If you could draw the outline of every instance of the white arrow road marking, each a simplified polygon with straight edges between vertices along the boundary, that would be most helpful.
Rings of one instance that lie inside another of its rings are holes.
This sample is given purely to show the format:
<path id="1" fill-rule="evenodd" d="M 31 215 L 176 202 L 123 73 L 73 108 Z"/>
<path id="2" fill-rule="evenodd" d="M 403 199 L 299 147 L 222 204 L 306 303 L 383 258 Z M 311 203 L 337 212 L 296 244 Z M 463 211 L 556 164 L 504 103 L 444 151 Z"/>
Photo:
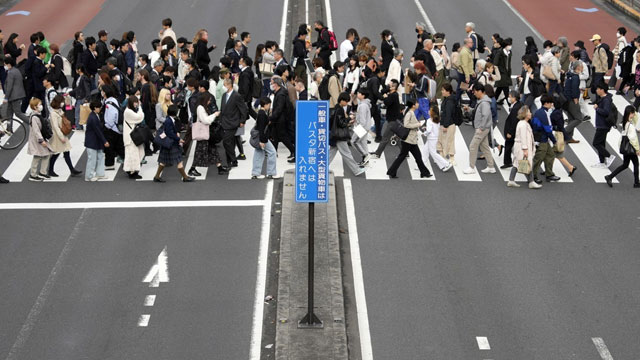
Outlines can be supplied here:
<path id="1" fill-rule="evenodd" d="M 147 327 L 149 323 L 150 317 L 150 315 L 146 314 L 145 315 L 141 315 L 138 321 L 138 326 L 141 327 Z"/>
<path id="2" fill-rule="evenodd" d="M 490 345 L 487 337 L 476 337 L 476 339 L 478 346 L 480 350 L 490 350 Z"/>
<path id="3" fill-rule="evenodd" d="M 147 295 L 144 302 L 144 306 L 146 306 L 150 307 L 154 306 L 156 298 L 156 295 Z"/>
<path id="4" fill-rule="evenodd" d="M 157 261 L 151 268 L 148 273 L 142 281 L 146 283 L 150 283 L 149 287 L 158 287 L 160 282 L 169 282 L 168 260 L 167 255 L 167 250 L 166 245 L 159 255 Z"/>
<path id="5" fill-rule="evenodd" d="M 603 360 L 613 360 L 613 358 L 608 349 L 602 338 L 597 338 L 595 336 L 592 340 L 598 352 Z"/>

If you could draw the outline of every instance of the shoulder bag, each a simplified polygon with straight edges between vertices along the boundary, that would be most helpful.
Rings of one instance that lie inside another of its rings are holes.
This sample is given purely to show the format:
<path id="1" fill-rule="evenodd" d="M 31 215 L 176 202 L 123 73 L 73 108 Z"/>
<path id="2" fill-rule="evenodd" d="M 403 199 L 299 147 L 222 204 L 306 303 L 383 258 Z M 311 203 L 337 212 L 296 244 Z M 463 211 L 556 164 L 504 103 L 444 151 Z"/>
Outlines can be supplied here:
<path id="1" fill-rule="evenodd" d="M 629 125 L 627 123 L 627 126 L 625 130 L 625 134 L 622 136 L 619 150 L 622 155 L 632 155 L 636 153 L 636 152 L 629 140 L 628 133 L 628 129 Z"/>

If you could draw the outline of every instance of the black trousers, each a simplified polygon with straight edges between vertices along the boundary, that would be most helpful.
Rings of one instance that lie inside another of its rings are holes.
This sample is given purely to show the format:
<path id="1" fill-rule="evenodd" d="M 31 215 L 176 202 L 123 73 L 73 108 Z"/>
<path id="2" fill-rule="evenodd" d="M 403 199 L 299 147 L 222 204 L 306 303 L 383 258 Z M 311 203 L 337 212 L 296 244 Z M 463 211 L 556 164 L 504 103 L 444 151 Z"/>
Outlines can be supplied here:
<path id="1" fill-rule="evenodd" d="M 226 154 L 227 166 L 229 166 L 237 162 L 237 159 L 235 153 L 236 142 L 236 138 L 235 134 L 238 129 L 231 129 L 229 130 L 225 129 L 223 139 L 223 146 Z"/>
<path id="2" fill-rule="evenodd" d="M 332 69 L 332 65 L 330 61 L 331 51 L 321 51 L 318 55 L 323 61 L 323 68 L 326 70 L 330 70 Z"/>
<path id="3" fill-rule="evenodd" d="M 604 163 L 606 158 L 611 155 L 606 148 L 606 139 L 609 129 L 601 129 L 597 128 L 594 136 L 592 144 L 597 151 L 600 163 Z"/>
<path id="4" fill-rule="evenodd" d="M 105 137 L 109 143 L 109 147 L 105 149 L 105 167 L 113 166 L 115 162 L 115 157 L 118 156 L 124 159 L 124 147 L 122 134 L 120 134 L 110 129 L 105 129 Z"/>
<path id="5" fill-rule="evenodd" d="M 378 139 L 382 138 L 381 137 L 382 131 L 381 116 L 381 112 L 379 106 L 375 103 L 373 103 L 371 109 L 371 114 L 374 120 L 376 137 Z"/>
<path id="6" fill-rule="evenodd" d="M 500 94 L 502 93 L 504 94 L 504 98 L 501 100 L 503 101 L 507 99 L 508 98 L 509 88 L 510 87 L 498 87 L 495 93 L 495 99 L 498 101 L 502 101 L 498 98 L 500 98 Z"/>
<path id="7" fill-rule="evenodd" d="M 612 178 L 618 175 L 619 173 L 628 168 L 630 161 L 634 166 L 633 174 L 634 172 L 634 184 L 640 184 L 639 171 L 638 164 L 639 166 L 638 156 L 635 154 L 631 155 L 623 155 L 623 164 L 614 170 L 610 175 Z"/>
<path id="8" fill-rule="evenodd" d="M 289 135 L 288 123 L 276 123 L 276 133 L 274 137 L 273 142 L 274 147 L 277 151 L 279 143 L 283 143 L 290 152 L 291 156 L 295 156 L 295 147 Z"/>
<path id="9" fill-rule="evenodd" d="M 514 141 L 513 138 L 511 139 L 507 139 L 505 140 L 504 159 L 504 165 L 513 165 L 512 160 L 512 150 L 514 145 Z"/>
<path id="10" fill-rule="evenodd" d="M 238 149 L 238 150 L 240 154 L 244 154 L 244 151 L 242 141 L 243 141 L 241 136 L 236 136 L 235 139 L 235 144 Z"/>
<path id="11" fill-rule="evenodd" d="M 402 140 L 400 153 L 391 166 L 387 171 L 387 175 L 392 176 L 396 176 L 397 171 L 400 166 L 404 161 L 409 153 L 411 153 L 415 160 L 417 164 L 420 171 L 421 176 L 425 176 L 430 174 L 429 170 L 425 165 L 422 160 L 421 153 L 418 145 L 414 144 L 410 144 L 403 141 Z"/>
<path id="12" fill-rule="evenodd" d="M 74 170 L 74 167 L 71 160 L 69 151 L 67 151 L 62 154 L 67 165 L 70 170 Z M 60 153 L 56 154 L 52 154 L 49 164 L 49 173 L 53 173 L 55 163 L 57 159 L 60 155 Z"/>

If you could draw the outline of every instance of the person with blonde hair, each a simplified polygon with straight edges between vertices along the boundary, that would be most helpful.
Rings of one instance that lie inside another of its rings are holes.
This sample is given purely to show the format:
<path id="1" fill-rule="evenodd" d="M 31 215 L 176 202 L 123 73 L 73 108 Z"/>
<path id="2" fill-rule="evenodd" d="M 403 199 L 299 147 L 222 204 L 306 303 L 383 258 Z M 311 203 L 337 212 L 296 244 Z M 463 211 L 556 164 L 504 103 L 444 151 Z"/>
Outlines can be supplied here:
<path id="1" fill-rule="evenodd" d="M 156 119 L 155 117 L 156 129 L 159 129 L 163 124 L 167 116 L 168 107 L 173 104 L 172 102 L 170 89 L 164 88 L 160 90 L 158 97 L 158 101 L 155 107 Z"/>
<path id="2" fill-rule="evenodd" d="M 208 32 L 204 29 L 200 29 L 194 37 L 193 42 L 194 51 L 193 53 L 193 57 L 196 62 L 198 68 L 203 78 L 208 79 L 210 73 L 209 64 L 211 60 L 209 54 L 212 51 L 216 48 L 216 45 L 208 46 Z"/>

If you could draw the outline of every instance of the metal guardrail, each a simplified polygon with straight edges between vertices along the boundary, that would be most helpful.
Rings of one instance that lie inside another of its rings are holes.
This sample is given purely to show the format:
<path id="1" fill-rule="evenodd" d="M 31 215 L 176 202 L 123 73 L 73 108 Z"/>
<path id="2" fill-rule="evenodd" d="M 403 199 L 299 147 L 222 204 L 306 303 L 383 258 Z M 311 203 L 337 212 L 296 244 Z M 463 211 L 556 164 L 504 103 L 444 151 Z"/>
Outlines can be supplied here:
<path id="1" fill-rule="evenodd" d="M 640 21 L 640 0 L 609 0 L 607 1 L 637 21 Z"/>

